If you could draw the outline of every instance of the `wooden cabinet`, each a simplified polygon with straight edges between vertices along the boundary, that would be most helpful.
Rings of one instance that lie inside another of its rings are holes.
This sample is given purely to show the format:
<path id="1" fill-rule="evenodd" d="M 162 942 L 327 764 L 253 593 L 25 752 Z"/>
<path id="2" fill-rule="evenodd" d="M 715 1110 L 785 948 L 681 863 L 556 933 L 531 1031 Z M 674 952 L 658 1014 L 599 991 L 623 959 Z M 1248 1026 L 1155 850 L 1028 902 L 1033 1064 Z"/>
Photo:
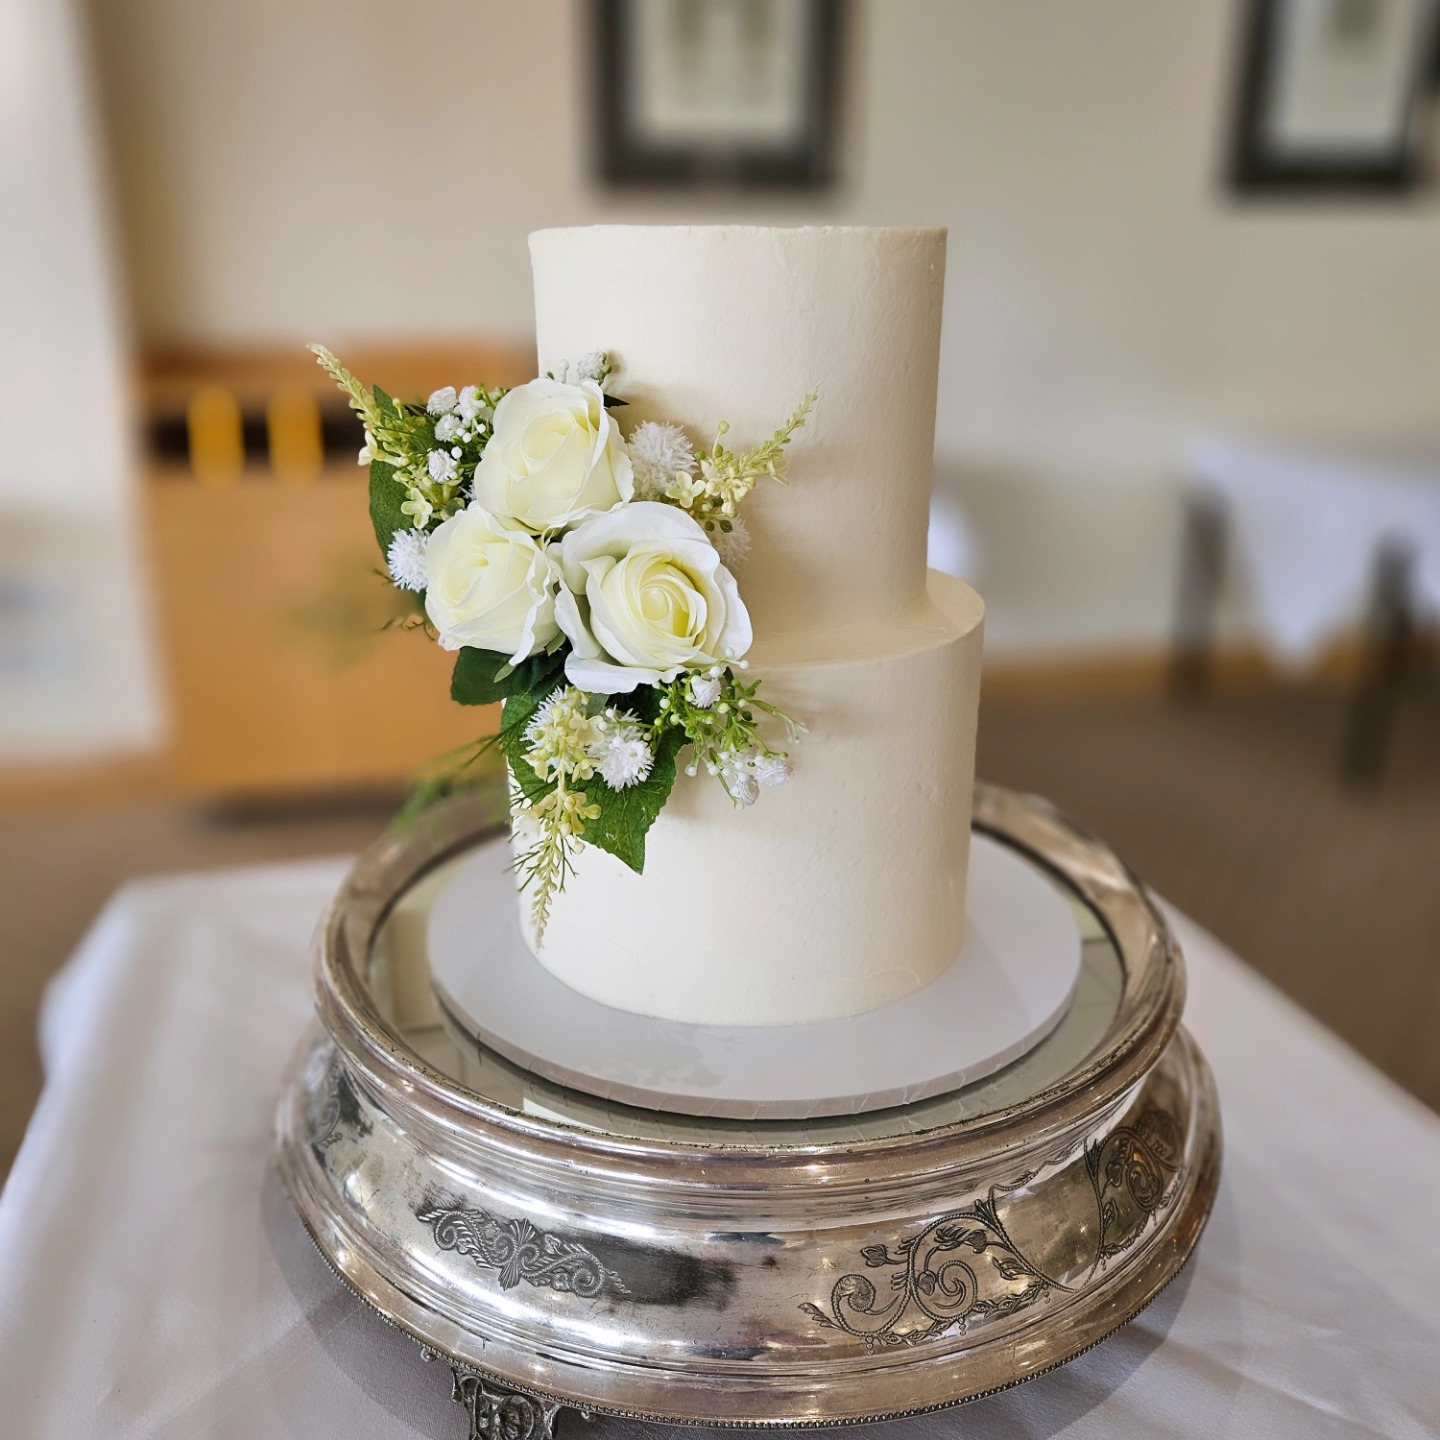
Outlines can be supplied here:
<path id="1" fill-rule="evenodd" d="M 332 791 L 404 784 L 422 765 L 497 728 L 497 710 L 459 708 L 448 697 L 452 658 L 423 634 L 399 630 L 407 600 L 388 583 L 369 521 L 365 471 L 354 462 L 328 465 L 308 481 L 284 478 L 252 455 L 246 467 L 222 483 L 204 483 L 187 464 L 152 463 L 144 488 L 146 524 L 162 650 L 171 705 L 170 769 L 181 788 L 194 795 L 233 796 Z M 473 379 L 514 385 L 534 375 L 531 354 L 520 349 L 447 353 L 428 362 L 418 355 L 359 357 L 351 362 L 358 373 L 405 397 Z M 219 365 L 169 368 L 152 388 L 152 415 L 183 405 L 188 387 L 232 385 L 250 432 L 257 409 L 263 417 L 267 375 L 275 385 L 314 384 L 303 355 L 268 367 L 256 360 L 230 376 Z"/>

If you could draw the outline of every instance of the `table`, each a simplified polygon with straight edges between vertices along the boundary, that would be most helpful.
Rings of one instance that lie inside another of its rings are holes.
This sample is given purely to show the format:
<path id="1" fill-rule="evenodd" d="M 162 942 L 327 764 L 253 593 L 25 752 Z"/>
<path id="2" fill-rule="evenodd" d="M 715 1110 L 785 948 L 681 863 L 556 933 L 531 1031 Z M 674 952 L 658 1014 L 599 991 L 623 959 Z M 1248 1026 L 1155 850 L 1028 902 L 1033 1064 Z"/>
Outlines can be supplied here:
<path id="1" fill-rule="evenodd" d="M 27 1440 L 213 1437 L 252 1440 L 432 1440 L 464 1436 L 445 1366 L 422 1364 L 416 1344 L 372 1315 L 330 1273 L 296 1222 L 268 1166 L 270 1115 L 282 1069 L 309 1012 L 307 938 L 345 864 L 332 861 L 137 882 L 118 893 L 50 992 L 41 1022 L 48 1083 L 0 1204 L 0 1429 Z M 1060 1371 L 962 1409 L 881 1427 L 886 1438 L 1076 1436 L 1415 1437 L 1440 1434 L 1440 1118 L 1403 1094 L 1190 922 L 1175 916 L 1192 974 L 1188 1019 L 1216 1072 L 1226 1114 L 1226 1160 L 1220 1200 L 1193 1264 L 1136 1322 Z M 562 1417 L 560 1433 L 611 1440 L 659 1433 L 632 1422 Z"/>
<path id="2" fill-rule="evenodd" d="M 1195 699 L 1208 687 L 1220 594 L 1229 549 L 1233 549 L 1244 575 L 1258 637 L 1278 667 L 1296 671 L 1315 660 L 1326 642 L 1359 621 L 1366 640 L 1342 754 L 1342 772 L 1350 781 L 1378 781 L 1398 692 L 1425 647 L 1417 642 L 1422 626 L 1440 610 L 1440 466 L 1216 438 L 1198 448 L 1189 461 L 1172 679 L 1176 694 Z"/>

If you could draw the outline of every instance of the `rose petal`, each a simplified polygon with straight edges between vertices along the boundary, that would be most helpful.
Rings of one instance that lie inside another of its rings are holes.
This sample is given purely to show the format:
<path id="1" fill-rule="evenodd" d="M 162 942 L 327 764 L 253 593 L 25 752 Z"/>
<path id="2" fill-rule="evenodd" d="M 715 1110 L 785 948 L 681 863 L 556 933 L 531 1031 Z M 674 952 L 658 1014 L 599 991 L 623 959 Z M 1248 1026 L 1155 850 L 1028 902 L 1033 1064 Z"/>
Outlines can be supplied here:
<path id="1" fill-rule="evenodd" d="M 678 671 L 666 673 L 651 669 L 616 665 L 603 660 L 584 657 L 572 651 L 566 661 L 566 677 L 571 684 L 587 693 L 602 694 L 630 693 L 640 685 L 658 685 L 674 679 Z"/>
<path id="2" fill-rule="evenodd" d="M 587 658 L 599 658 L 603 653 L 580 611 L 582 603 L 571 590 L 562 586 L 557 595 L 555 617 L 559 628 L 571 642 L 572 654 Z"/>

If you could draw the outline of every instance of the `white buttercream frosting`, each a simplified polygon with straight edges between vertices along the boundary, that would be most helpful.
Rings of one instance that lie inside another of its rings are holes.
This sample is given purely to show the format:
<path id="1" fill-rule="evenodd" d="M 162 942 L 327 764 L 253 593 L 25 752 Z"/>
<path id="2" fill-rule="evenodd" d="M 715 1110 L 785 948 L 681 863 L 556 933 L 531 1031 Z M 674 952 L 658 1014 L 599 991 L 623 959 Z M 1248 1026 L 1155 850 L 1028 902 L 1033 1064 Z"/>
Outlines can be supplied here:
<path id="1" fill-rule="evenodd" d="M 629 403 L 618 414 L 627 434 L 643 419 L 678 423 L 698 446 L 710 444 L 720 420 L 732 424 L 726 443 L 741 449 L 765 440 L 812 388 L 820 391 L 816 411 L 789 451 L 790 484 L 763 484 L 743 502 L 751 549 L 738 569 L 757 636 L 899 615 L 923 599 L 945 251 L 944 230 L 621 226 L 540 231 L 532 236 L 540 369 L 553 370 L 589 350 L 606 347 L 618 371 L 611 387 Z"/>
<path id="2" fill-rule="evenodd" d="M 691 1022 L 734 1025 L 798 1023 L 860 1013 L 891 1002 L 935 979 L 959 953 L 963 935 L 983 606 L 974 592 L 957 580 L 934 573 L 931 599 L 903 623 L 889 653 L 865 652 L 791 664 L 770 664 L 759 645 L 755 669 L 771 698 L 806 718 L 811 731 L 795 750 L 791 780 L 739 812 L 712 778 L 683 776 L 649 834 L 644 874 L 637 875 L 607 853 L 587 847 L 554 907 L 538 959 L 572 988 L 617 1007 Z"/>
<path id="3" fill-rule="evenodd" d="M 790 447 L 790 484 L 763 483 L 744 503 L 752 548 L 736 569 L 756 633 L 749 659 L 767 698 L 808 725 L 789 780 L 740 812 L 712 778 L 683 776 L 649 835 L 644 875 L 590 846 L 554 906 L 539 960 L 570 986 L 621 1009 L 709 1024 L 784 1024 L 839 1017 L 884 1005 L 932 981 L 958 954 L 963 933 L 983 606 L 968 586 L 925 570 L 945 235 L 939 230 L 598 227 L 532 235 L 541 369 L 554 369 L 600 347 L 611 352 L 626 433 L 644 419 L 679 423 L 700 447 L 726 419 L 736 449 L 764 440 L 811 388 L 821 395 L 814 417 Z"/>

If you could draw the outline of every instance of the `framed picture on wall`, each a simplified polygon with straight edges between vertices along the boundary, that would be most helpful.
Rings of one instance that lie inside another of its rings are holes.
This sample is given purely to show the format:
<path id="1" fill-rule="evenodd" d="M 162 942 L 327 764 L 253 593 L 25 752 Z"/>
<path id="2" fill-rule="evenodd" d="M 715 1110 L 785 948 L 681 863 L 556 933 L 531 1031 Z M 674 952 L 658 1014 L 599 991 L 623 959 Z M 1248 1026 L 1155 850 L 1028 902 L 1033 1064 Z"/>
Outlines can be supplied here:
<path id="1" fill-rule="evenodd" d="M 1411 185 L 1422 171 L 1422 135 L 1434 56 L 1436 0 L 1250 0 L 1231 165 L 1231 183 L 1241 192 L 1401 191 Z"/>
<path id="2" fill-rule="evenodd" d="M 688 185 L 714 183 L 754 187 L 807 189 L 825 186 L 836 178 L 836 120 L 845 0 L 593 0 L 591 11 L 595 28 L 598 172 L 605 181 L 621 185 Z"/>

